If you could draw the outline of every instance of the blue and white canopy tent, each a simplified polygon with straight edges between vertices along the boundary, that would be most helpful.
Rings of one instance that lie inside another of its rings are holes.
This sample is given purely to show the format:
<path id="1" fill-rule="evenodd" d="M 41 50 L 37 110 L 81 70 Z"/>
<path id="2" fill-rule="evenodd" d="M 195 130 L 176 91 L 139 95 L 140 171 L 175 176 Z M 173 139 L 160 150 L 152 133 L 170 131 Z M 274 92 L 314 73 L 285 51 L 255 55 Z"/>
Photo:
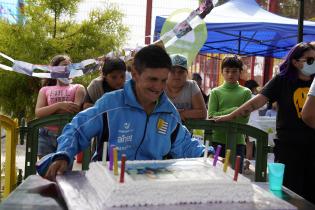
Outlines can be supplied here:
<path id="1" fill-rule="evenodd" d="M 230 0 L 230 1 L 220 6 L 214 8 L 205 18 L 208 34 L 207 40 L 200 51 L 202 53 L 236 54 L 251 56 L 258 56 L 279 58 L 283 58 L 291 47 L 297 43 L 298 35 L 298 20 L 296 19 L 286 18 L 269 12 L 263 9 L 257 4 L 255 0 Z M 315 40 L 315 22 L 311 21 L 304 21 L 303 36 L 303 40 L 307 42 Z M 158 39 L 160 33 L 163 25 L 167 17 L 156 16 L 155 31 L 156 39 Z"/>

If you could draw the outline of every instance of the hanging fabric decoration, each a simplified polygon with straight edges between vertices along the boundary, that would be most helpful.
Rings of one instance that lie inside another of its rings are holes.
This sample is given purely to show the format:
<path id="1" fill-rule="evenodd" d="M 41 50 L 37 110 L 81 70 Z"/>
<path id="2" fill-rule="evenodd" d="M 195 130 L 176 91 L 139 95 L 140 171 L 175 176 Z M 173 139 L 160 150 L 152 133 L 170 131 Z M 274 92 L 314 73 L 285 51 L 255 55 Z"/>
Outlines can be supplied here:
<path id="1" fill-rule="evenodd" d="M 73 63 L 66 66 L 57 66 L 41 65 L 37 65 L 22 61 L 16 60 L 0 52 L 0 56 L 12 62 L 13 63 L 12 67 L 7 66 L 0 63 L 0 68 L 4 70 L 17 72 L 23 74 L 30 76 L 41 78 L 67 78 L 72 79 L 72 78 L 81 76 L 88 73 L 98 70 L 102 63 L 94 59 L 90 59 L 84 60 L 79 63 Z"/>
<path id="2" fill-rule="evenodd" d="M 214 7 L 212 0 L 205 0 L 201 2 L 198 8 L 192 11 L 189 9 L 179 9 L 172 13 L 167 19 L 164 24 L 162 28 L 160 40 L 157 41 L 156 44 L 164 46 L 169 55 L 176 54 L 182 54 L 187 58 L 189 67 L 204 44 L 207 39 L 207 30 L 206 25 L 203 19 Z"/>
<path id="3" fill-rule="evenodd" d="M 163 27 L 165 32 L 157 42 L 153 43 L 164 47 L 169 54 L 177 53 L 179 51 L 184 51 L 188 53 L 188 60 L 190 64 L 200 49 L 206 39 L 206 28 L 203 19 L 214 7 L 212 0 L 204 0 L 195 11 L 194 9 L 187 17 L 187 10 L 183 12 L 182 11 L 176 12 L 171 17 L 171 18 L 179 16 L 186 17 L 184 20 L 180 18 L 178 20 L 167 22 Z M 104 61 L 106 62 L 106 57 L 119 57 L 127 62 L 134 56 L 134 52 L 139 49 L 132 50 L 128 49 L 119 52 L 111 52 L 99 59 L 90 59 L 84 60 L 79 63 L 73 63 L 66 66 L 37 65 L 22 61 L 16 60 L 0 52 L 0 56 L 12 62 L 12 67 L 0 63 L 0 69 L 16 72 L 30 76 L 41 78 L 63 78 L 72 79 L 100 69 Z M 194 39 L 190 37 L 199 37 Z"/>

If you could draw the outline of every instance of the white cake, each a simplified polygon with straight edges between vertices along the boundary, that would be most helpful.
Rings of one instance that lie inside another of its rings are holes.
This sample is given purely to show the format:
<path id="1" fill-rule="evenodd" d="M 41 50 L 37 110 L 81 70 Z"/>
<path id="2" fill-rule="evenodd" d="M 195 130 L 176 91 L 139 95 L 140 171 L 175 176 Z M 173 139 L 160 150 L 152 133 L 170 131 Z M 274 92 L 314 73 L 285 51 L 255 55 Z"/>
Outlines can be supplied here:
<path id="1" fill-rule="evenodd" d="M 237 181 L 233 181 L 234 172 L 231 168 L 224 174 L 221 162 L 214 168 L 210 160 L 205 161 L 201 158 L 195 158 L 193 159 L 185 159 L 154 161 L 126 161 L 125 183 L 119 183 L 119 176 L 115 176 L 102 162 L 95 162 L 90 164 L 90 169 L 86 172 L 86 177 L 95 190 L 101 200 L 103 201 L 102 206 L 113 207 L 130 206 L 161 205 L 199 203 L 234 202 L 252 202 L 253 189 L 250 181 L 239 173 Z"/>

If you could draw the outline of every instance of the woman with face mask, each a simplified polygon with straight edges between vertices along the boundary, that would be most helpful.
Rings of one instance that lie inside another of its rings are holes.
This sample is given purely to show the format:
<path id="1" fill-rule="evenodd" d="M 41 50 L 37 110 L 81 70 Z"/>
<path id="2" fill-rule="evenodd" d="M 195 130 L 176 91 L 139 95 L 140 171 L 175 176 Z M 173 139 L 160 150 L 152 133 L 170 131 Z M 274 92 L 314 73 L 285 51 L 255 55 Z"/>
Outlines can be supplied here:
<path id="1" fill-rule="evenodd" d="M 215 121 L 228 121 L 240 116 L 247 116 L 253 111 L 259 108 L 268 102 L 277 102 L 278 106 L 277 121 L 276 119 L 277 137 L 274 148 L 275 162 L 285 163 L 284 186 L 295 192 L 311 202 L 315 203 L 315 180 L 313 177 L 313 172 L 315 169 L 315 157 L 314 153 L 315 143 L 315 130 L 306 125 L 302 120 L 301 115 L 301 111 L 313 79 L 315 72 L 314 64 L 315 52 L 315 47 L 308 43 L 299 43 L 292 48 L 283 62 L 280 66 L 280 73 L 273 78 L 267 83 L 259 94 L 228 115 L 217 117 Z"/>
<path id="2" fill-rule="evenodd" d="M 61 78 L 59 79 L 45 79 L 43 83 L 43 87 L 40 89 L 37 100 L 35 111 L 35 116 L 38 118 L 42 118 L 53 114 L 62 113 L 71 113 L 73 114 L 79 112 L 81 109 L 85 95 L 85 89 L 83 85 L 77 84 L 70 84 L 72 80 L 65 78 Z M 39 129 L 38 156 L 40 158 L 47 154 L 51 153 L 56 151 L 57 147 L 57 135 L 59 131 L 59 128 L 55 126 L 47 126 Z M 57 55 L 52 58 L 50 65 L 53 66 L 65 66 L 71 63 L 70 57 L 66 55 Z"/>

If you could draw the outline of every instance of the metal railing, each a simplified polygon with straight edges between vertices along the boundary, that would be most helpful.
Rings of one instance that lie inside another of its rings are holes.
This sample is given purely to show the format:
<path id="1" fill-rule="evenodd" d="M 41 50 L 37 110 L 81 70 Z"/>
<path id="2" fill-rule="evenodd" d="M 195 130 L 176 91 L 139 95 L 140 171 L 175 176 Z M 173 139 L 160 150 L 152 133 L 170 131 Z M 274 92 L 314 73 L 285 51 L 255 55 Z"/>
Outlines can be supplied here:
<path id="1" fill-rule="evenodd" d="M 36 170 L 35 165 L 37 160 L 38 144 L 39 128 L 47 126 L 51 126 L 51 125 L 59 127 L 59 136 L 63 127 L 73 119 L 73 115 L 69 114 L 56 114 L 50 116 L 38 119 L 33 120 L 28 122 L 27 125 L 20 127 L 21 137 L 23 139 L 26 133 L 26 153 L 25 168 L 25 172 L 24 179 L 28 177 L 29 175 L 36 174 Z M 82 170 L 87 170 L 88 168 L 90 153 L 90 147 L 84 151 L 83 156 L 82 166 Z"/>
<path id="2" fill-rule="evenodd" d="M 267 153 L 271 150 L 268 146 L 268 133 L 265 132 L 259 129 L 249 125 L 232 122 L 224 122 L 216 123 L 212 120 L 188 120 L 183 124 L 192 132 L 193 129 L 197 129 L 204 130 L 204 139 L 208 140 L 212 143 L 212 135 L 214 130 L 223 132 L 227 134 L 226 143 L 226 148 L 231 150 L 231 155 L 230 162 L 232 166 L 234 166 L 236 154 L 236 134 L 243 134 L 247 135 L 256 139 L 256 153 L 255 157 L 256 161 L 255 166 L 255 181 L 262 182 L 266 182 L 267 170 Z"/>
<path id="3" fill-rule="evenodd" d="M 226 144 L 226 148 L 231 150 L 231 157 L 235 157 L 230 159 L 232 166 L 234 166 L 234 164 L 236 153 L 236 134 L 245 134 L 256 139 L 256 145 L 257 149 L 256 152 L 255 177 L 255 181 L 266 181 L 267 159 L 267 153 L 271 150 L 268 146 L 268 134 L 265 132 L 249 125 L 231 122 L 224 122 L 216 123 L 210 120 L 189 120 L 185 122 L 185 124 L 189 130 L 198 129 L 204 130 L 204 139 L 212 141 L 213 130 L 222 131 L 227 134 Z M 25 178 L 32 174 L 36 174 L 35 165 L 37 158 L 38 136 L 40 126 L 41 127 L 51 125 L 56 125 L 62 128 L 73 118 L 73 115 L 61 114 L 53 115 L 43 118 L 33 120 L 27 123 L 29 124 L 20 128 L 21 136 L 26 133 L 27 134 L 26 145 Z M 82 169 L 87 171 L 91 156 L 90 151 L 90 147 L 84 151 L 82 165 Z"/>

